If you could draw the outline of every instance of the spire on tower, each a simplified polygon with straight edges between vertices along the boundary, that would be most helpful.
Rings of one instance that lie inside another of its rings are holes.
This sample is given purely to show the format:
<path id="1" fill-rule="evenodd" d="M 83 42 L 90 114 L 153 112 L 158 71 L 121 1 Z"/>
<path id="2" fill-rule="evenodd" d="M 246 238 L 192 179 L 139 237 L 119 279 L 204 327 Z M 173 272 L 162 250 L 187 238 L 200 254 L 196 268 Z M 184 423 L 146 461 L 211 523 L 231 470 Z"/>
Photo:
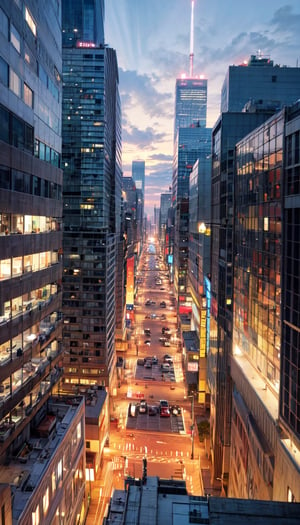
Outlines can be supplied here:
<path id="1" fill-rule="evenodd" d="M 189 55 L 190 61 L 190 68 L 189 75 L 191 79 L 193 76 L 193 69 L 194 49 L 194 0 L 192 0 L 191 5 L 191 18 L 190 37 L 190 57 Z"/>

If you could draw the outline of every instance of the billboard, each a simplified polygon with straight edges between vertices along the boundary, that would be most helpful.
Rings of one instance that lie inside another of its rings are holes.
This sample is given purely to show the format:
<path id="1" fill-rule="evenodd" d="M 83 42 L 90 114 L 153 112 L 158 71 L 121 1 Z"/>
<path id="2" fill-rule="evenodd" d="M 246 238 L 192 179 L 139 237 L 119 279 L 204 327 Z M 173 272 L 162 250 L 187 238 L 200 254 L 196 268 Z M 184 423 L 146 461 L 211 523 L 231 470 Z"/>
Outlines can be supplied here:
<path id="1" fill-rule="evenodd" d="M 128 309 L 130 309 L 130 306 L 134 304 L 134 256 L 133 256 L 127 259 L 127 276 L 126 297 L 126 304 Z"/>

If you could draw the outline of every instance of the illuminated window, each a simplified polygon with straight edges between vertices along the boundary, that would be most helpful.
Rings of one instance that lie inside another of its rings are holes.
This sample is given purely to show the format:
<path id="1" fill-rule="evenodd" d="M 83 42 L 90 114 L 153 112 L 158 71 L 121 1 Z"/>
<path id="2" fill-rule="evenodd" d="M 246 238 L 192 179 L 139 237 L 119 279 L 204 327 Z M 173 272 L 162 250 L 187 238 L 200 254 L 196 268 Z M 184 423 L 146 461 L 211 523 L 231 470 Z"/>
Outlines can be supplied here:
<path id="1" fill-rule="evenodd" d="M 20 46 L 21 40 L 19 32 L 16 29 L 13 25 L 14 24 L 11 24 L 10 31 L 10 40 L 15 49 L 20 53 Z"/>
<path id="2" fill-rule="evenodd" d="M 27 7 L 25 7 L 25 19 L 29 27 L 34 35 L 35 37 L 36 35 L 36 25 L 33 18 L 30 13 Z"/>
<path id="3" fill-rule="evenodd" d="M 24 84 L 24 101 L 29 107 L 33 108 L 33 92 L 25 82 Z"/>
<path id="4" fill-rule="evenodd" d="M 55 470 L 52 474 L 52 479 L 51 477 L 52 485 L 52 494 L 54 494 L 56 490 L 56 479 Z"/>
<path id="5" fill-rule="evenodd" d="M 43 513 L 45 516 L 47 512 L 49 507 L 49 489 L 48 486 L 43 496 Z"/>
<path id="6" fill-rule="evenodd" d="M 57 466 L 57 479 L 59 482 L 62 478 L 62 460 L 60 460 Z"/>
<path id="7" fill-rule="evenodd" d="M 39 506 L 38 504 L 34 512 L 32 512 L 32 525 L 39 525 L 40 521 L 40 517 Z"/>
<path id="8" fill-rule="evenodd" d="M 19 76 L 14 72 L 12 68 L 10 68 L 9 86 L 12 91 L 18 96 L 20 97 L 21 95 L 21 80 Z"/>
<path id="9" fill-rule="evenodd" d="M 11 259 L 2 259 L 4 260 L 0 260 L 0 279 L 6 279 L 11 278 Z"/>
<path id="10" fill-rule="evenodd" d="M 81 438 L 81 422 L 79 422 L 77 426 L 77 439 L 80 440 Z"/>

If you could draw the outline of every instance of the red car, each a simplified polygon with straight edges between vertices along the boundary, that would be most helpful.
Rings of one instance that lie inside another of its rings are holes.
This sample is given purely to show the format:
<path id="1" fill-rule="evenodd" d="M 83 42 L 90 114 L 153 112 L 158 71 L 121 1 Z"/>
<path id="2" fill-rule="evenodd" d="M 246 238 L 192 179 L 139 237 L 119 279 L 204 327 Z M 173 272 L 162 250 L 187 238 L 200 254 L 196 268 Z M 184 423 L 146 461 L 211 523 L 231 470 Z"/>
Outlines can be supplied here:
<path id="1" fill-rule="evenodd" d="M 170 411 L 168 407 L 161 407 L 160 410 L 160 416 L 163 417 L 170 417 Z"/>

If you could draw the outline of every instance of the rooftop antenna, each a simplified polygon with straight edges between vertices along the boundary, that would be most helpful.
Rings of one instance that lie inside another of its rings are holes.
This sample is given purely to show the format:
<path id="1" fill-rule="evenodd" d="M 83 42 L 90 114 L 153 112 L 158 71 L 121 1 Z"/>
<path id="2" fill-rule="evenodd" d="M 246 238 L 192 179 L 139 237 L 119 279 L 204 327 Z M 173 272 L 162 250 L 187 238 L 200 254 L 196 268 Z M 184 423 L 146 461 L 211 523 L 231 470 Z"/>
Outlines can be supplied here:
<path id="1" fill-rule="evenodd" d="M 193 69 L 194 49 L 194 0 L 192 0 L 191 5 L 191 18 L 190 37 L 190 56 L 189 54 L 190 62 L 190 68 L 189 75 L 190 73 L 190 78 L 193 78 Z"/>

